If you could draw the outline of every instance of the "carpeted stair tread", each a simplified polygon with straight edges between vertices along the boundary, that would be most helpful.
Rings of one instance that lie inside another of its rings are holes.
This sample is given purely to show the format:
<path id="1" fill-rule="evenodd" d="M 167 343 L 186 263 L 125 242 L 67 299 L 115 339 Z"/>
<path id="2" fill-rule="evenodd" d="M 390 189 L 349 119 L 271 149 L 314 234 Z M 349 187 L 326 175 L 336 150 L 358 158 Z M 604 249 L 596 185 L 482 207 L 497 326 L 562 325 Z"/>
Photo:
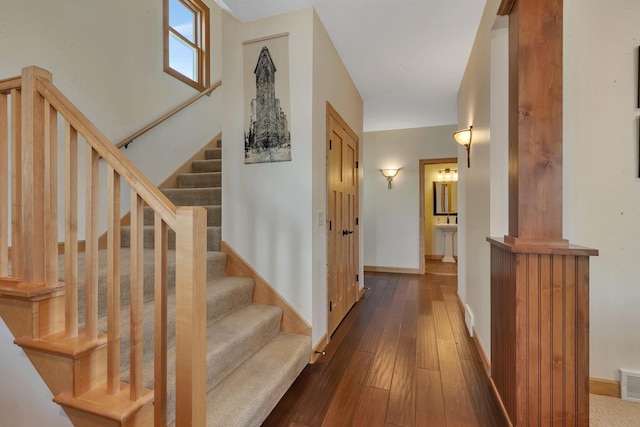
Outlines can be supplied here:
<path id="1" fill-rule="evenodd" d="M 201 205 L 207 212 L 207 226 L 221 226 L 221 205 Z M 154 212 L 152 208 L 148 206 L 144 206 L 144 225 L 154 225 Z"/>
<path id="2" fill-rule="evenodd" d="M 209 172 L 222 172 L 222 165 L 221 160 L 217 159 L 212 159 L 210 160 L 196 160 L 192 162 L 192 172 L 196 173 Z"/>
<path id="3" fill-rule="evenodd" d="M 207 226 L 207 251 L 220 251 L 221 245 L 221 226 Z M 155 237 L 153 225 L 145 225 L 143 231 L 144 249 L 150 249 L 154 248 L 154 241 Z M 131 230 L 130 226 L 121 226 L 121 246 L 124 248 L 130 248 L 130 232 Z M 168 230 L 168 248 L 173 250 L 175 247 L 175 232 L 172 230 Z"/>
<path id="4" fill-rule="evenodd" d="M 162 189 L 161 191 L 177 206 L 191 206 L 214 205 L 221 205 L 221 188 L 217 187 L 207 187 L 205 188 L 182 188 Z"/>
<path id="5" fill-rule="evenodd" d="M 208 323 L 207 330 L 207 392 L 213 388 L 238 367 L 278 335 L 281 310 L 277 307 L 255 304 L 251 304 L 231 314 L 215 324 Z M 167 369 L 167 376 L 168 394 L 167 399 L 168 421 L 172 422 L 175 415 L 175 363 L 169 363 Z M 153 388 L 154 383 L 153 354 L 153 344 L 151 340 L 151 348 L 145 349 L 144 358 L 143 375 L 145 387 Z M 120 381 L 129 382 L 128 360 L 129 354 L 127 348 L 121 351 L 123 370 Z M 168 346 L 168 360 L 175 360 L 175 340 L 170 339 Z M 153 330 L 145 328 L 145 334 L 153 335 Z"/>
<path id="6" fill-rule="evenodd" d="M 180 174 L 177 176 L 178 186 L 180 188 L 191 188 L 214 187 L 221 187 L 221 172 L 205 172 L 201 173 L 190 173 Z"/>
<path id="7" fill-rule="evenodd" d="M 311 347 L 310 337 L 295 334 L 281 333 L 273 339 L 207 394 L 207 427 L 245 427 L 260 426 L 290 386 L 307 364 Z"/>
<path id="8" fill-rule="evenodd" d="M 120 248 L 120 264 L 121 272 L 120 276 L 121 302 L 122 307 L 128 306 L 130 299 L 130 248 Z M 99 285 L 98 300 L 99 317 L 106 316 L 107 254 L 107 250 L 98 250 L 98 281 Z M 146 248 L 143 252 L 144 262 L 144 273 L 143 296 L 145 302 L 153 300 L 154 296 L 154 251 Z M 206 255 L 207 263 L 207 283 L 212 282 L 216 279 L 224 277 L 227 257 L 226 253 L 215 251 L 208 251 Z M 78 285 L 79 319 L 84 320 L 85 253 L 81 251 L 78 255 Z M 174 292 L 175 282 L 175 251 L 169 250 L 167 254 L 167 280 L 169 293 Z M 59 280 L 64 282 L 65 263 L 63 254 L 58 257 Z"/>
<path id="9" fill-rule="evenodd" d="M 206 295 L 207 303 L 207 321 L 208 327 L 212 327 L 215 322 L 236 311 L 251 304 L 254 283 L 253 279 L 240 277 L 226 277 L 217 279 L 208 282 Z M 121 328 L 121 366 L 124 371 L 122 381 L 128 382 L 129 355 L 130 341 L 130 332 L 128 327 L 130 320 L 130 307 L 122 307 L 120 316 Z M 154 343 L 153 328 L 155 311 L 153 300 L 144 304 L 143 315 L 143 353 L 152 360 Z M 170 346 L 174 345 L 175 333 L 175 293 L 170 293 L 167 297 L 167 340 Z M 98 328 L 101 333 L 106 333 L 107 321 L 106 316 L 99 319 Z M 153 372 L 145 375 L 145 386 L 153 387 Z"/>
<path id="10" fill-rule="evenodd" d="M 216 385 L 230 373 L 279 333 L 282 311 L 279 307 L 260 304 L 250 304 L 237 310 L 213 324 L 208 323 L 207 332 L 207 388 L 210 389 Z"/>
<path id="11" fill-rule="evenodd" d="M 222 149 L 220 148 L 214 148 L 210 149 L 206 149 L 205 152 L 205 158 L 209 160 L 216 159 L 221 159 L 222 155 Z"/>

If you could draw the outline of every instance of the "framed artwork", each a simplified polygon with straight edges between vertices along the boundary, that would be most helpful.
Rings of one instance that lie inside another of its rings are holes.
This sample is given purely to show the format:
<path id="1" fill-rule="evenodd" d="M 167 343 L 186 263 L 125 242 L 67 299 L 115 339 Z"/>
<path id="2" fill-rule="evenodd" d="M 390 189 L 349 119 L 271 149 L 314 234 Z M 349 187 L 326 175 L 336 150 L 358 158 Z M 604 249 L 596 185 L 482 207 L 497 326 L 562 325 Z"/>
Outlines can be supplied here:
<path id="1" fill-rule="evenodd" d="M 243 43 L 245 122 L 244 126 L 245 164 L 272 162 L 291 161 L 290 106 L 288 34 L 280 34 L 249 41 Z"/>

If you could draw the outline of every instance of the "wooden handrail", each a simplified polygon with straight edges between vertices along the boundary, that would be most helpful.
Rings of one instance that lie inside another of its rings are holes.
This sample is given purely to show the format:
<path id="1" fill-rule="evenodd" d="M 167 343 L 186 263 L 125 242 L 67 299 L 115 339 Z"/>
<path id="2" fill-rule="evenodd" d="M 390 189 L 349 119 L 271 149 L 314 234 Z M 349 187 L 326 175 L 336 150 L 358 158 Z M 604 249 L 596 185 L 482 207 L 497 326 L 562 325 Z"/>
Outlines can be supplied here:
<path id="1" fill-rule="evenodd" d="M 42 79 L 38 79 L 37 89 L 49 102 L 76 129 L 96 151 L 100 157 L 104 158 L 113 168 L 149 206 L 151 206 L 172 229 L 176 228 L 176 206 L 114 146 L 61 92 L 50 82 Z"/>
<path id="2" fill-rule="evenodd" d="M 17 77 L 13 77 L 5 79 L 0 80 L 0 93 L 6 92 L 11 90 L 20 88 L 22 83 L 21 82 L 21 76 L 15 76 Z"/>
<path id="3" fill-rule="evenodd" d="M 153 128 L 169 118 L 206 95 L 210 95 L 215 89 L 221 86 L 222 82 L 218 81 L 200 93 L 181 104 L 159 118 L 144 127 L 138 131 L 125 138 L 116 144 L 116 148 L 120 148 L 123 146 L 127 147 L 131 142 Z"/>

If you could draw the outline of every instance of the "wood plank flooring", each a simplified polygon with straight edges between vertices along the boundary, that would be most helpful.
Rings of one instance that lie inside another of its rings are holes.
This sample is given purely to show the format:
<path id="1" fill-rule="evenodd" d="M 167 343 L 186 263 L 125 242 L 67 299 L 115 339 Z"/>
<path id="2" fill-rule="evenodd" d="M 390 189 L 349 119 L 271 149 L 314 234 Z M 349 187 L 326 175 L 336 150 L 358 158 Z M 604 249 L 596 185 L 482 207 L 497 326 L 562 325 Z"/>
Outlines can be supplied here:
<path id="1" fill-rule="evenodd" d="M 456 298 L 457 276 L 450 274 L 427 274 L 423 276 L 395 274 L 367 273 L 365 277 L 365 295 L 352 309 L 333 335 L 324 355 L 314 365 L 308 365 L 266 420 L 262 426 L 314 427 L 355 426 L 372 427 L 411 426 L 477 426 L 498 427 L 507 425 L 493 395 L 480 358 L 464 324 L 464 318 Z"/>

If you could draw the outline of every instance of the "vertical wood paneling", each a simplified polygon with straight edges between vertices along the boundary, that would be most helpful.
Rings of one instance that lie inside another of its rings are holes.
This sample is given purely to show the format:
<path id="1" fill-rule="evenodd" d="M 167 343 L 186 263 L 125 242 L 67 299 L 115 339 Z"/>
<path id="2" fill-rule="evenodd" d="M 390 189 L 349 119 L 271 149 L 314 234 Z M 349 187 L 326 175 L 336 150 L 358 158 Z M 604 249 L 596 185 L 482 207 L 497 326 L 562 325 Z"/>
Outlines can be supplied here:
<path id="1" fill-rule="evenodd" d="M 576 300 L 576 336 L 577 340 L 576 345 L 577 352 L 576 359 L 577 366 L 576 373 L 576 390 L 577 426 L 589 425 L 589 380 L 588 376 L 589 372 L 589 258 L 586 256 L 580 256 L 575 259 L 577 265 L 576 274 L 576 291 L 577 295 Z"/>
<path id="2" fill-rule="evenodd" d="M 78 184 L 77 131 L 69 123 L 65 121 L 65 166 L 64 170 L 65 192 L 65 255 L 64 259 L 65 265 L 65 333 L 67 337 L 75 337 L 78 333 L 78 275 L 77 212 Z"/>
<path id="3" fill-rule="evenodd" d="M 520 419 L 528 420 L 528 425 L 534 426 L 539 424 L 539 410 L 541 402 L 540 378 L 540 343 L 542 331 L 541 327 L 540 304 L 540 289 L 538 285 L 540 280 L 541 260 L 540 256 L 536 254 L 521 255 L 527 269 L 527 275 L 525 297 L 526 317 L 524 321 L 526 325 L 525 336 L 527 340 L 526 345 L 521 353 L 523 357 L 518 361 L 518 365 L 527 367 L 527 377 L 521 388 L 523 394 L 522 399 L 528 402 L 521 414 Z"/>
<path id="4" fill-rule="evenodd" d="M 565 339 L 572 342 L 573 331 L 566 330 L 564 326 L 565 304 L 563 290 L 565 285 L 564 266 L 564 257 L 560 255 L 553 255 L 551 261 L 551 293 L 552 291 L 551 324 L 552 335 L 551 342 L 551 361 L 550 366 L 551 370 L 550 374 L 551 380 L 552 400 L 550 413 L 551 417 L 550 421 L 553 426 L 561 426 L 566 412 L 564 404 L 564 361 L 565 359 L 564 348 Z"/>
<path id="5" fill-rule="evenodd" d="M 8 173 L 8 133 L 9 129 L 8 124 L 8 98 L 6 93 L 0 93 L 0 277 L 4 277 L 8 276 L 8 235 L 9 231 L 8 222 L 8 211 L 7 207 L 9 202 L 8 197 L 9 180 Z"/>
<path id="6" fill-rule="evenodd" d="M 22 253 L 23 249 L 22 240 L 22 223 L 21 219 L 22 205 L 22 144 L 21 125 L 22 117 L 21 108 L 22 100 L 21 90 L 13 89 L 11 92 L 11 103 L 12 121 L 11 126 L 12 156 L 11 179 L 11 221 L 12 243 L 11 261 L 12 267 L 12 276 L 19 279 L 22 268 Z"/>
<path id="7" fill-rule="evenodd" d="M 45 112 L 44 116 L 45 122 L 45 165 L 45 180 L 44 199 L 45 221 L 44 225 L 45 231 L 45 257 L 46 261 L 45 272 L 45 279 L 48 286 L 53 287 L 58 285 L 58 168 L 58 149 L 57 112 L 49 103 L 45 101 Z"/>
<path id="8" fill-rule="evenodd" d="M 156 212 L 154 222 L 154 271 L 155 293 L 154 338 L 154 385 L 154 409 L 154 426 L 166 426 L 167 422 L 167 322 L 167 245 L 168 241 L 166 224 Z"/>
<path id="9" fill-rule="evenodd" d="M 582 254 L 596 251 L 580 249 L 565 249 L 559 253 L 511 252 L 494 245 L 491 250 L 492 312 L 492 379 L 513 424 L 519 426 L 557 425 L 566 426 L 577 426 L 588 425 L 588 284 L 589 257 Z M 515 323 L 517 326 L 512 336 L 509 326 Z M 510 300 L 513 289 L 516 295 L 515 301 Z"/>
<path id="10" fill-rule="evenodd" d="M 121 183 L 119 175 L 109 165 L 107 175 L 108 208 L 107 217 L 107 316 L 107 350 L 108 354 L 107 377 L 107 391 L 111 394 L 117 394 L 120 390 L 120 332 L 121 328 L 120 321 L 120 231 L 121 191 Z"/>
<path id="11" fill-rule="evenodd" d="M 511 285 L 515 276 L 515 258 L 507 252 L 492 246 L 491 255 L 491 287 L 491 295 L 492 317 L 491 322 L 492 338 L 491 342 L 492 376 L 494 383 L 502 398 L 503 404 L 511 419 L 515 419 L 516 410 L 515 369 L 516 345 L 515 334 L 515 287 Z"/>
<path id="12" fill-rule="evenodd" d="M 143 388 L 143 284 L 144 280 L 143 237 L 144 226 L 143 221 L 143 214 L 144 202 L 140 196 L 131 189 L 131 208 L 130 217 L 131 221 L 130 266 L 130 337 L 131 341 L 130 348 L 130 399 L 136 401 L 143 396 Z"/>
<path id="13" fill-rule="evenodd" d="M 530 353 L 537 349 L 539 353 L 539 374 L 540 404 L 539 412 L 542 423 L 549 423 L 550 419 L 552 394 L 551 383 L 551 338 L 552 328 L 551 305 L 551 255 L 540 255 L 540 274 L 537 285 L 539 289 L 539 316 L 540 338 L 537 346 L 533 346 L 529 344 L 531 350 Z M 530 285 L 536 287 L 536 283 L 530 281 Z"/>
<path id="14" fill-rule="evenodd" d="M 577 333 L 576 326 L 576 310 L 577 306 L 576 295 L 576 280 L 577 276 L 576 263 L 576 257 L 565 257 L 563 297 L 565 306 L 564 327 L 567 338 L 564 342 L 564 393 L 565 403 L 568 410 L 565 417 L 565 426 L 575 426 L 577 421 L 576 414 L 577 405 L 576 392 L 576 356 Z"/>
<path id="15" fill-rule="evenodd" d="M 91 147 L 87 145 L 86 192 L 86 204 L 85 267 L 86 276 L 85 283 L 85 332 L 88 341 L 93 341 L 97 339 L 98 333 L 98 218 L 99 174 L 98 164 L 99 158 L 98 153 Z"/>

